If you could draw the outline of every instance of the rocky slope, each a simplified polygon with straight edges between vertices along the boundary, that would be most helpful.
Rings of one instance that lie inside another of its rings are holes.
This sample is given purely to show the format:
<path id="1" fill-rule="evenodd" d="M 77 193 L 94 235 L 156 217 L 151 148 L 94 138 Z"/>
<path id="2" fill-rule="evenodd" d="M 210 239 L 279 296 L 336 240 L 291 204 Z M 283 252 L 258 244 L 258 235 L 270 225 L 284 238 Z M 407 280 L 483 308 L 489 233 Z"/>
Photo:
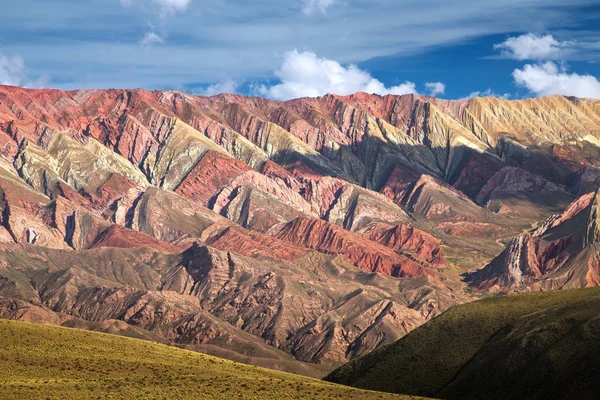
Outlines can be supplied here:
<path id="1" fill-rule="evenodd" d="M 200 97 L 172 91 L 118 90 L 32 90 L 0 85 L 0 294 L 5 302 L 34 305 L 40 319 L 98 327 L 115 320 L 114 329 L 148 335 L 266 365 L 293 369 L 294 360 L 272 362 L 291 356 L 308 363 L 320 363 L 319 372 L 395 340 L 450 307 L 471 300 L 460 274 L 483 267 L 502 252 L 503 245 L 549 215 L 562 212 L 571 201 L 600 187 L 600 102 L 561 97 L 516 101 L 489 98 L 466 101 L 449 101 L 420 96 L 332 95 L 281 102 L 235 95 Z M 563 241 L 534 256 L 521 276 L 536 276 L 529 284 L 564 266 L 557 259 L 569 258 L 577 272 L 576 257 L 552 254 L 580 254 Z M 470 283 L 483 290 L 502 290 L 513 286 L 503 269 L 514 270 L 514 257 L 505 254 Z M 598 283 L 591 274 L 539 284 L 543 288 L 587 286 Z M 519 247 L 540 251 L 543 245 L 531 244 Z M 21 318 L 18 313 L 3 310 L 4 317 Z M 267 362 L 249 354 L 270 354 Z"/>
<path id="2" fill-rule="evenodd" d="M 598 209 L 600 202 L 600 194 L 597 192 L 584 195 L 570 205 L 562 214 L 549 217 L 537 229 L 512 239 L 505 250 L 484 268 L 469 275 L 468 280 L 477 289 L 489 291 L 517 291 L 588 287 L 600 285 L 600 225 Z"/>
<path id="3" fill-rule="evenodd" d="M 450 306 L 465 300 L 456 285 L 426 278 L 407 289 L 399 290 L 397 279 L 366 272 L 351 265 L 347 258 L 307 251 L 304 255 L 297 253 L 293 262 L 257 255 L 250 257 L 195 244 L 185 251 L 173 252 L 171 248 L 152 248 L 156 240 L 142 233 L 124 234 L 126 228 L 110 229 L 103 232 L 94 249 L 82 251 L 55 250 L 39 246 L 3 244 L 0 253 L 0 296 L 3 305 L 0 312 L 3 317 L 46 321 L 63 324 L 75 318 L 99 324 L 115 320 L 123 321 L 122 330 L 148 331 L 164 340 L 192 346 L 214 345 L 222 355 L 227 350 L 238 359 L 243 356 L 260 360 L 262 352 L 268 358 L 276 358 L 269 345 L 294 356 L 297 360 L 323 364 L 325 369 L 397 339 Z M 34 313 L 14 314 L 14 299 L 38 307 Z M 135 248 L 122 248 L 133 243 Z M 248 343 L 247 336 L 256 338 Z"/>

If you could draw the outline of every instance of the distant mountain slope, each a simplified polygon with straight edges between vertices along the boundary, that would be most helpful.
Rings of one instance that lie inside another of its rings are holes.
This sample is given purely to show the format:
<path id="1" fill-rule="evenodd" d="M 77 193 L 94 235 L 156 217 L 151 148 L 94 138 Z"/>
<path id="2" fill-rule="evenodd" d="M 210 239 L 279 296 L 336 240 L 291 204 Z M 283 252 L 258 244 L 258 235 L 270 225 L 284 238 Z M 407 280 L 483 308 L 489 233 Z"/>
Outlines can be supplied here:
<path id="1" fill-rule="evenodd" d="M 79 399 L 101 398 L 124 399 L 221 399 L 225 398 L 302 399 L 350 398 L 355 399 L 407 399 L 412 397 L 386 394 L 354 389 L 300 376 L 258 368 L 150 342 L 110 335 L 36 324 L 0 320 L 0 335 L 3 341 L 0 351 L 2 370 L 0 378 L 0 398 L 20 400 L 44 398 Z"/>
<path id="2" fill-rule="evenodd" d="M 37 246 L 0 244 L 0 317 L 67 325 L 104 329 L 102 323 L 107 321 L 120 322 L 113 326 L 113 332 L 134 332 L 136 337 L 152 336 L 161 341 L 274 368 L 316 376 L 321 376 L 343 362 L 391 342 L 453 305 L 467 300 L 456 284 L 431 277 L 403 281 L 356 268 L 343 257 L 310 252 L 291 261 L 282 261 L 266 256 L 248 257 L 196 244 L 183 251 L 167 253 L 148 247 L 137 248 L 101 247 L 83 251 L 54 250 Z"/>
<path id="3" fill-rule="evenodd" d="M 335 382 L 368 389 L 452 399 L 596 399 L 600 390 L 600 314 L 600 288 L 592 288 L 493 298 L 455 307 L 412 332 L 397 342 L 347 364 L 330 374 L 326 379 Z"/>
<path id="4" fill-rule="evenodd" d="M 156 337 L 240 360 L 287 369 L 300 360 L 314 365 L 310 373 L 315 375 L 395 340 L 450 307 L 476 298 L 463 281 L 463 275 L 489 264 L 511 240 L 551 214 L 561 214 L 571 201 L 600 187 L 600 102 L 559 96 L 512 101 L 491 98 L 451 101 L 416 95 L 384 96 L 364 94 L 297 99 L 285 102 L 227 94 L 205 97 L 179 92 L 117 89 L 68 91 L 0 86 L 0 295 L 10 304 L 28 303 L 50 322 L 66 316 L 72 324 Z M 568 288 L 596 284 L 594 280 L 571 279 Z M 479 289 L 495 291 L 495 282 Z M 502 275 L 503 264 L 493 268 Z"/>
<path id="5" fill-rule="evenodd" d="M 468 275 L 467 279 L 471 286 L 480 290 L 505 292 L 587 287 L 600 285 L 600 192 L 585 194 L 574 202 L 561 215 L 554 215 L 542 222 L 538 228 L 511 240 L 504 251 L 483 268 Z"/>

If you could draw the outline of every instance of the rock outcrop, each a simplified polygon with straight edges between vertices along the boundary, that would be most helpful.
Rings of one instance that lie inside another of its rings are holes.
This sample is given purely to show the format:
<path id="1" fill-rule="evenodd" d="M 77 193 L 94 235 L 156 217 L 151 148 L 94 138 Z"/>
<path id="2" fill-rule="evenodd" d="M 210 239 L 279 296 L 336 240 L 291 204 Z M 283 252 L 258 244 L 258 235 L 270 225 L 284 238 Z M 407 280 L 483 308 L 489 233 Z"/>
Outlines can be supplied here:
<path id="1" fill-rule="evenodd" d="M 563 214 L 551 216 L 538 228 L 530 232 L 512 239 L 504 251 L 481 270 L 468 275 L 472 285 L 481 290 L 504 291 L 540 290 L 596 286 L 600 284 L 599 278 L 600 240 L 598 205 L 599 193 L 591 193 L 581 197 L 570 205 Z"/>
<path id="2" fill-rule="evenodd" d="M 388 247 L 364 238 L 359 235 L 349 232 L 340 227 L 321 220 L 304 218 L 298 218 L 284 226 L 276 235 L 277 238 L 302 245 L 302 246 L 330 254 L 342 254 L 358 267 L 369 271 L 378 272 L 397 277 L 416 277 L 426 275 L 435 273 L 430 271 L 426 262 L 420 262 L 405 255 L 396 253 L 392 250 L 395 244 Z M 378 238 L 384 241 L 386 239 Z"/>

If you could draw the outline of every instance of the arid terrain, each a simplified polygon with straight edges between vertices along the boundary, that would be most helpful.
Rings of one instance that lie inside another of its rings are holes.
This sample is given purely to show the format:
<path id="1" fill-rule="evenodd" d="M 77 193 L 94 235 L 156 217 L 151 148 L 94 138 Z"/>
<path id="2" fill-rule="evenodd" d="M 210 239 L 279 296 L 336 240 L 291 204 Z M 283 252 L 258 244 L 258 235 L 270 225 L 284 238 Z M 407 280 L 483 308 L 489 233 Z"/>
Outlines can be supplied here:
<path id="1" fill-rule="evenodd" d="M 558 96 L 512 101 L 489 97 L 453 101 L 415 95 L 329 95 L 281 102 L 236 95 L 196 96 L 174 91 L 118 90 L 34 90 L 0 85 L 0 317 L 87 329 L 152 340 L 259 366 L 320 377 L 347 362 L 397 340 L 452 307 L 491 295 L 600 285 L 600 109 L 600 101 Z"/>

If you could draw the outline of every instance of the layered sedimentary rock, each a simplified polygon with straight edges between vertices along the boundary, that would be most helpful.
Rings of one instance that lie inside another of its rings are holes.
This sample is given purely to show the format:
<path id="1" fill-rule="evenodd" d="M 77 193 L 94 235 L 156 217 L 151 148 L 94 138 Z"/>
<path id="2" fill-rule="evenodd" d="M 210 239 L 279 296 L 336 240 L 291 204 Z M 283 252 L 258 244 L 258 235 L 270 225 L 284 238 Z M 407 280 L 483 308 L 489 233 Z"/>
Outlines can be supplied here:
<path id="1" fill-rule="evenodd" d="M 180 251 L 179 247 L 163 242 L 144 233 L 128 229 L 118 225 L 112 225 L 112 226 L 101 232 L 95 239 L 89 249 L 104 247 L 129 248 L 145 247 L 153 249 L 158 251 L 171 253 Z"/>
<path id="2" fill-rule="evenodd" d="M 600 107 L 596 101 L 561 97 L 513 101 L 492 98 L 450 101 L 421 96 L 333 95 L 280 102 L 234 95 L 203 97 L 172 91 L 120 90 L 34 90 L 0 86 L 0 195 L 1 291 L 7 316 L 99 329 L 121 330 L 224 354 L 223 342 L 236 348 L 229 357 L 288 368 L 298 359 L 328 366 L 350 359 L 397 338 L 454 304 L 469 300 L 459 274 L 489 265 L 472 277 L 471 284 L 482 290 L 499 290 L 574 287 L 598 284 L 595 213 L 584 196 L 564 213 L 531 232 L 532 224 L 562 210 L 574 199 L 600 187 Z M 30 305 L 21 315 L 16 311 L 24 302 Z"/>
<path id="3" fill-rule="evenodd" d="M 482 270 L 472 273 L 468 278 L 477 289 L 499 291 L 557 289 L 596 286 L 600 284 L 600 238 L 598 205 L 600 196 L 596 193 L 589 193 L 576 200 L 562 214 L 551 216 L 537 229 L 512 239 L 504 251 Z"/>
<path id="4" fill-rule="evenodd" d="M 219 336 L 225 345 L 238 348 L 240 337 L 222 331 L 222 321 L 227 321 L 237 329 L 253 334 L 268 344 L 294 355 L 297 359 L 333 365 L 396 339 L 428 319 L 429 308 L 418 302 L 410 303 L 399 294 L 395 278 L 373 275 L 356 268 L 343 258 L 310 252 L 289 263 L 272 258 L 251 258 L 198 245 L 178 253 L 164 252 L 171 249 L 154 249 L 145 242 L 143 248 L 134 249 L 101 247 L 81 252 L 62 252 L 35 246 L 4 245 L 0 254 L 0 297 L 17 299 L 45 308 L 50 324 L 66 316 L 73 316 L 85 321 L 100 322 L 115 319 L 168 340 L 191 345 L 206 343 Z M 437 290 L 434 316 L 460 300 Z M 432 294 L 422 283 L 424 291 L 423 298 Z"/>
<path id="5" fill-rule="evenodd" d="M 448 262 L 444 258 L 444 251 L 440 247 L 441 241 L 429 234 L 407 225 L 400 224 L 390 228 L 386 225 L 382 224 L 370 227 L 362 233 L 366 238 L 391 248 L 397 251 L 408 252 L 418 259 L 436 265 L 443 265 Z"/>
<path id="6" fill-rule="evenodd" d="M 382 239 L 383 242 L 389 244 L 390 248 L 347 231 L 340 227 L 321 220 L 305 218 L 298 218 L 283 227 L 281 231 L 276 234 L 277 238 L 281 239 L 323 252 L 343 255 L 360 268 L 398 277 L 417 277 L 434 273 L 426 269 L 427 265 L 411 258 L 393 251 L 395 243 Z"/>
<path id="7" fill-rule="evenodd" d="M 500 214 L 531 214 L 535 218 L 541 215 L 564 210 L 569 203 L 573 200 L 573 196 L 568 193 L 561 187 L 540 177 L 518 168 L 510 167 L 504 167 L 490 178 L 477 195 L 476 200 L 486 208 Z"/>

